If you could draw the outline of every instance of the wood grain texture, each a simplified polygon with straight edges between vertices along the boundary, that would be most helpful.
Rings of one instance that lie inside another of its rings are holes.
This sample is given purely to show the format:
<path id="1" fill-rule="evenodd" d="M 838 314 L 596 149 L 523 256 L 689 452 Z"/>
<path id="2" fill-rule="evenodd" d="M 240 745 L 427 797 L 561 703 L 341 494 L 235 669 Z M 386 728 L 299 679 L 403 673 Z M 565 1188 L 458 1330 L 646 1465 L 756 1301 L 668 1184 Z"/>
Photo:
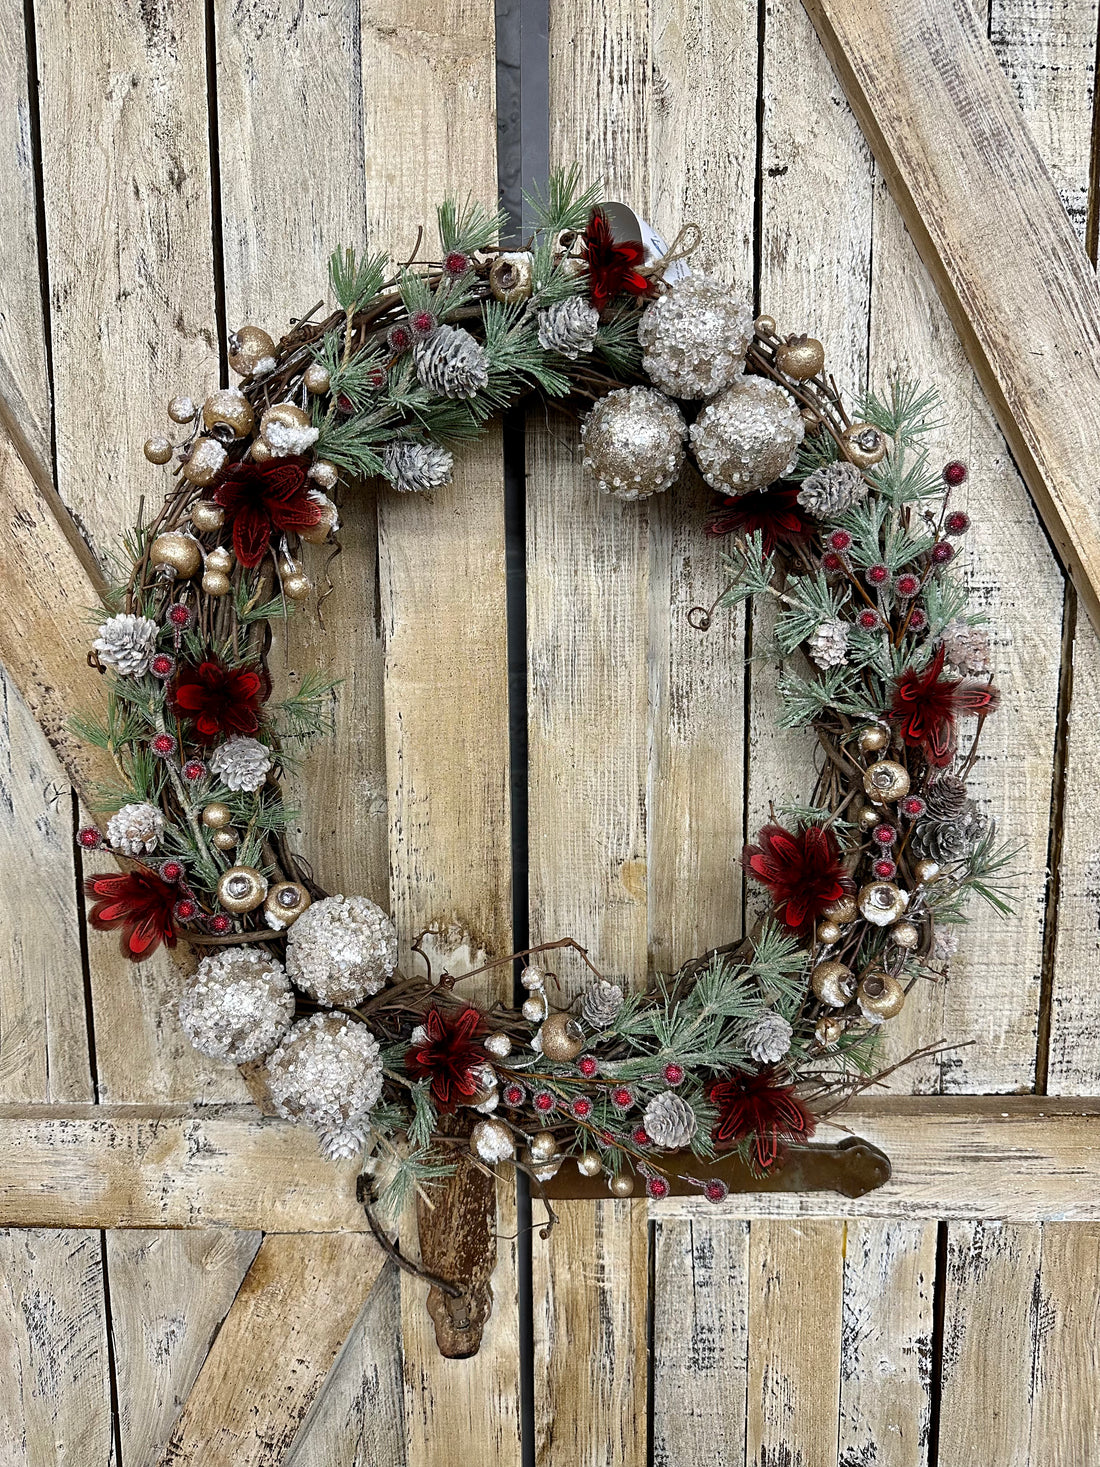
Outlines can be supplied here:
<path id="1" fill-rule="evenodd" d="M 1035 1353 L 1030 1444 L 1032 1464 L 1086 1462 L 1095 1454 L 1100 1434 L 1100 1408 L 1095 1389 L 1100 1369 L 1100 1230 L 1096 1225 L 1052 1223 L 1043 1224 L 1040 1284 L 1035 1300 Z"/>
<path id="2" fill-rule="evenodd" d="M 107 1332 L 102 1255 L 99 1234 L 87 1230 L 0 1232 L 0 1458 L 7 1467 L 116 1467 L 107 1361 Z"/>
<path id="3" fill-rule="evenodd" d="M 743 1462 L 748 1350 L 748 1296 L 749 1224 L 722 1218 L 699 1216 L 689 1220 L 661 1219 L 653 1227 L 653 1467 L 685 1467 L 703 1461 L 730 1464 Z"/>
<path id="4" fill-rule="evenodd" d="M 645 1201 L 630 1200 L 599 1203 L 569 1202 L 556 1205 L 560 1221 L 545 1242 L 536 1235 L 534 1246 L 534 1300 L 535 1453 L 538 1467 L 570 1467 L 581 1461 L 588 1467 L 642 1467 L 646 1460 L 646 1341 L 644 1327 L 648 1266 L 648 1233 Z"/>
<path id="5" fill-rule="evenodd" d="M 118 1399 L 121 1454 L 126 1467 L 155 1467 L 169 1438 L 172 1427 L 261 1243 L 260 1233 L 213 1229 L 192 1231 L 113 1230 L 104 1234 L 112 1304 L 112 1332 Z"/>
<path id="6" fill-rule="evenodd" d="M 383 1255 L 370 1237 L 349 1235 L 266 1235 L 193 1386 L 161 1460 L 163 1467 L 276 1467 L 282 1463 L 383 1266 Z"/>
<path id="7" fill-rule="evenodd" d="M 1100 511 L 1093 488 L 1091 467 L 1100 446 L 1092 405 L 1100 388 L 1100 287 L 1048 176 L 985 34 L 985 17 L 978 18 L 966 0 L 886 0 L 872 8 L 852 0 L 805 0 L 918 249 L 932 275 L 1044 522 L 1094 624 L 1100 624 Z"/>
<path id="8" fill-rule="evenodd" d="M 844 1223 L 827 1221 L 794 1223 L 758 1221 L 750 1229 L 748 1303 L 750 1337 L 745 1463 L 761 1467 L 785 1461 L 800 1467 L 836 1467 L 838 1431 L 838 1398 L 836 1384 L 840 1372 Z"/>

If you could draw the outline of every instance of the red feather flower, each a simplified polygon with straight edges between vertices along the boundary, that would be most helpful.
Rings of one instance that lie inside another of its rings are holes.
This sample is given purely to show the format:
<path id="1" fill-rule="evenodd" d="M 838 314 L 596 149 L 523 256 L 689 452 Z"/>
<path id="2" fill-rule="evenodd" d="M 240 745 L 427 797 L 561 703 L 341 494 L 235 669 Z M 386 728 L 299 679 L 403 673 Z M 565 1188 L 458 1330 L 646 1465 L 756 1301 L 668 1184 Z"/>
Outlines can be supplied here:
<path id="1" fill-rule="evenodd" d="M 177 939 L 172 910 L 179 899 L 179 886 L 164 881 L 153 873 L 140 871 L 99 875 L 88 879 L 85 884 L 86 895 L 97 899 L 89 914 L 91 925 L 98 930 L 121 929 L 121 952 L 135 963 L 150 955 L 162 942 L 168 947 L 175 947 Z"/>
<path id="2" fill-rule="evenodd" d="M 797 500 L 799 486 L 780 486 L 721 499 L 710 513 L 704 533 L 716 538 L 735 532 L 750 536 L 757 531 L 761 532 L 764 554 L 771 554 L 779 543 L 788 544 L 811 537 L 817 528 L 802 515 Z"/>
<path id="3" fill-rule="evenodd" d="M 761 1171 L 769 1170 L 781 1156 L 784 1141 L 805 1141 L 813 1135 L 817 1121 L 789 1087 L 777 1084 L 774 1070 L 766 1069 L 758 1073 L 735 1071 L 730 1079 L 714 1084 L 709 1091 L 709 1098 L 718 1109 L 718 1116 L 712 1134 L 717 1145 L 729 1147 L 748 1140 L 752 1141 L 752 1157 Z"/>
<path id="4" fill-rule="evenodd" d="M 463 1101 L 468 1101 L 478 1094 L 481 1087 L 479 1079 L 474 1073 L 477 1066 L 488 1063 L 488 1055 L 479 1039 L 487 1031 L 484 1017 L 478 1009 L 469 1006 L 457 1011 L 448 1011 L 432 1006 L 426 1013 L 423 1026 L 427 1035 L 418 1043 L 414 1042 L 406 1053 L 406 1069 L 416 1078 L 429 1079 L 432 1097 L 439 1111 L 451 1112 Z"/>
<path id="5" fill-rule="evenodd" d="M 636 296 L 645 295 L 650 282 L 637 270 L 644 262 L 644 248 L 638 241 L 615 242 L 608 219 L 600 209 L 594 209 L 583 236 L 583 246 L 589 274 L 589 292 L 592 303 L 601 311 L 620 293 Z"/>
<path id="6" fill-rule="evenodd" d="M 169 690 L 169 704 L 178 717 L 190 720 L 194 737 L 206 745 L 224 737 L 255 734 L 259 727 L 263 703 L 271 690 L 266 673 L 252 667 L 228 668 L 212 659 L 197 665 L 184 665 L 178 671 Z"/>
<path id="7" fill-rule="evenodd" d="M 808 927 L 830 903 L 837 901 L 852 886 L 843 869 L 840 848 L 832 829 L 810 824 L 794 834 L 777 825 L 768 825 L 759 832 L 759 845 L 746 847 L 741 862 L 749 875 L 769 888 L 773 898 L 775 915 L 789 928 L 800 931 Z"/>
<path id="8" fill-rule="evenodd" d="M 925 671 L 906 670 L 895 683 L 890 717 L 896 724 L 906 745 L 920 748 L 929 764 L 935 767 L 943 767 L 950 763 L 955 749 L 955 721 L 960 713 L 986 714 L 996 710 L 1000 694 L 990 685 L 941 677 L 945 659 L 945 648 L 941 645 Z"/>
<path id="9" fill-rule="evenodd" d="M 259 463 L 249 459 L 234 464 L 226 471 L 214 493 L 214 500 L 224 509 L 226 523 L 232 525 L 235 556 L 243 567 L 254 567 L 262 561 L 275 530 L 297 532 L 318 525 L 322 514 L 321 505 L 309 497 L 305 468 L 299 459 L 285 458 Z"/>

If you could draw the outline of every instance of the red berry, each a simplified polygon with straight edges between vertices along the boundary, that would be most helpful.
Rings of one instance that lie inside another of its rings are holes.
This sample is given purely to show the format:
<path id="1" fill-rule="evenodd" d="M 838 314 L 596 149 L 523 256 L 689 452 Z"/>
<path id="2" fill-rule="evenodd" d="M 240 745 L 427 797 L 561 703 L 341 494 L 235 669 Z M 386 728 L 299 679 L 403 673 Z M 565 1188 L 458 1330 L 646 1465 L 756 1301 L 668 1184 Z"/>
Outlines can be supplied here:
<path id="1" fill-rule="evenodd" d="M 516 1108 L 522 1105 L 525 1096 L 525 1092 L 522 1086 L 512 1082 L 504 1087 L 502 1097 L 505 1105 L 510 1108 Z"/>
<path id="2" fill-rule="evenodd" d="M 890 881 L 896 875 L 897 869 L 895 862 L 891 859 L 885 857 L 874 861 L 872 869 L 876 878 L 882 881 Z"/>
<path id="3" fill-rule="evenodd" d="M 876 629 L 880 624 L 880 618 L 877 612 L 870 608 L 866 608 L 858 614 L 857 623 L 860 628 L 866 631 L 871 631 Z"/>
<path id="4" fill-rule="evenodd" d="M 181 772 L 184 778 L 190 782 L 196 782 L 204 778 L 207 772 L 205 764 L 201 760 L 193 759 L 186 762 L 183 766 Z"/>
<path id="5" fill-rule="evenodd" d="M 573 1101 L 571 1109 L 574 1116 L 582 1120 L 586 1119 L 592 1114 L 593 1106 L 591 1100 L 586 1097 L 579 1097 Z"/>
<path id="6" fill-rule="evenodd" d="M 397 352 L 403 352 L 409 349 L 413 344 L 413 333 L 406 325 L 395 325 L 390 330 L 387 338 L 390 348 Z"/>
<path id="7" fill-rule="evenodd" d="M 885 584 L 889 578 L 889 570 L 886 565 L 879 563 L 869 567 L 865 573 L 867 581 L 872 585 L 877 587 Z"/>
<path id="8" fill-rule="evenodd" d="M 828 552 L 822 556 L 822 564 L 825 570 L 832 572 L 836 572 L 843 569 L 843 562 L 840 556 L 832 552 Z"/>
<path id="9" fill-rule="evenodd" d="M 944 565 L 954 558 L 955 551 L 954 547 L 946 541 L 939 541 L 932 547 L 931 554 L 932 562 L 937 565 Z"/>
<path id="10" fill-rule="evenodd" d="M 655 1176 L 648 1178 L 646 1186 L 646 1192 L 649 1197 L 655 1199 L 663 1199 L 669 1195 L 670 1187 L 668 1182 L 664 1177 Z"/>
<path id="11" fill-rule="evenodd" d="M 727 1184 L 719 1178 L 714 1178 L 707 1181 L 704 1185 L 704 1194 L 708 1201 L 715 1203 L 723 1201 L 728 1195 L 729 1190 Z"/>
<path id="12" fill-rule="evenodd" d="M 908 620 L 909 629 L 913 631 L 918 631 L 926 625 L 926 616 L 918 607 L 909 613 Z"/>
<path id="13" fill-rule="evenodd" d="M 834 551 L 843 551 L 849 548 L 852 543 L 852 536 L 847 530 L 841 529 L 836 529 L 828 536 L 828 543 Z"/>
<path id="14" fill-rule="evenodd" d="M 176 903 L 173 910 L 173 914 L 177 920 L 184 922 L 190 921 L 198 915 L 199 909 L 198 905 L 192 898 L 183 898 Z"/>
<path id="15" fill-rule="evenodd" d="M 77 842 L 80 847 L 86 850 L 97 850 L 103 845 L 103 839 L 98 829 L 93 826 L 88 826 L 79 830 L 77 837 Z"/>
<path id="16" fill-rule="evenodd" d="M 414 314 L 411 319 L 412 330 L 418 337 L 424 337 L 431 334 L 435 329 L 437 323 L 435 317 L 431 312 L 424 310 Z"/>
<path id="17" fill-rule="evenodd" d="M 233 924 L 231 918 L 223 914 L 218 914 L 210 918 L 207 925 L 212 933 L 216 935 L 225 935 L 232 931 Z"/>
<path id="18" fill-rule="evenodd" d="M 644 1146 L 649 1144 L 649 1137 L 643 1126 L 636 1126 L 631 1133 L 631 1138 L 634 1143 L 639 1146 Z"/>
<path id="19" fill-rule="evenodd" d="M 163 880 L 170 883 L 175 883 L 181 880 L 184 874 L 184 867 L 182 863 L 176 860 L 165 860 L 160 867 L 160 875 Z"/>
<path id="20" fill-rule="evenodd" d="M 577 1067 L 580 1074 L 585 1078 L 592 1078 L 598 1073 L 599 1065 L 598 1060 L 593 1055 L 584 1055 L 577 1061 Z"/>
<path id="21" fill-rule="evenodd" d="M 894 584 L 894 592 L 903 599 L 910 599 L 919 592 L 921 583 L 918 577 L 910 572 L 904 572 L 896 578 Z"/>
<path id="22" fill-rule="evenodd" d="M 876 843 L 882 846 L 888 846 L 892 845 L 896 838 L 896 832 L 890 824 L 883 823 L 876 826 L 872 833 L 873 838 Z"/>
<path id="23" fill-rule="evenodd" d="M 157 653 L 150 662 L 150 670 L 155 677 L 165 679 L 171 675 L 175 666 L 175 659 L 166 653 Z"/>
<path id="24" fill-rule="evenodd" d="M 352 398 L 346 394 L 342 393 L 338 393 L 336 397 L 336 405 L 338 409 L 343 415 L 348 416 L 355 412 L 355 404 Z"/>
<path id="25" fill-rule="evenodd" d="M 445 272 L 452 276 L 458 276 L 464 273 L 469 267 L 469 259 L 462 251 L 454 250 L 448 253 L 443 263 Z"/>
<path id="26" fill-rule="evenodd" d="M 665 1066 L 664 1073 L 664 1078 L 669 1085 L 676 1086 L 682 1083 L 685 1076 L 685 1072 L 683 1067 L 677 1063 L 671 1062 Z"/>
<path id="27" fill-rule="evenodd" d="M 910 818 L 917 818 L 924 812 L 925 802 L 919 796 L 911 795 L 901 801 L 899 807 L 904 815 Z"/>
<path id="28" fill-rule="evenodd" d="M 945 483 L 952 487 L 957 487 L 966 481 L 968 474 L 968 468 L 962 461 L 949 461 L 942 470 L 942 477 Z"/>
<path id="29" fill-rule="evenodd" d="M 534 1095 L 533 1100 L 534 1108 L 541 1113 L 548 1113 L 554 1109 L 556 1104 L 555 1098 L 551 1093 L 544 1091 L 540 1091 Z"/>
<path id="30" fill-rule="evenodd" d="M 945 527 L 949 535 L 962 535 L 969 529 L 971 522 L 969 515 L 959 509 L 948 514 L 945 520 Z"/>
<path id="31" fill-rule="evenodd" d="M 185 603 L 177 602 L 169 606 L 166 615 L 167 621 L 175 628 L 179 630 L 185 629 L 190 626 L 193 619 L 193 613 Z"/>
<path id="32" fill-rule="evenodd" d="M 386 379 L 386 370 L 381 366 L 377 366 L 370 372 L 369 381 L 372 388 L 379 390 L 385 385 Z"/>
<path id="33" fill-rule="evenodd" d="M 620 1109 L 628 1109 L 633 1103 L 634 1099 L 633 1092 L 627 1086 L 615 1086 L 609 1094 L 613 1105 Z"/>
<path id="34" fill-rule="evenodd" d="M 166 733 L 162 733 L 155 736 L 151 743 L 152 752 L 158 756 L 164 758 L 170 757 L 176 752 L 176 741 L 172 736 Z"/>

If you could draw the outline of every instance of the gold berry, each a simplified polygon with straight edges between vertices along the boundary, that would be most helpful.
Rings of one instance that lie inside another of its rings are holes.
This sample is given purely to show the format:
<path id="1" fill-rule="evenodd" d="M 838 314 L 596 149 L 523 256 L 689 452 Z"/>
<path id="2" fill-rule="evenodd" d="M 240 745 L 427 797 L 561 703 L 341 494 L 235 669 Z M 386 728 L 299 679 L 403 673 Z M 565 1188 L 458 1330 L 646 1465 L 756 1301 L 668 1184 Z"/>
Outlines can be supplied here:
<path id="1" fill-rule="evenodd" d="M 926 858 L 916 862 L 913 868 L 914 877 L 919 884 L 925 884 L 935 880 L 939 876 L 941 868 L 938 862 Z"/>
<path id="2" fill-rule="evenodd" d="M 203 808 L 201 815 L 202 822 L 208 827 L 215 830 L 228 827 L 232 822 L 232 813 L 227 805 L 222 802 L 212 802 Z"/>
<path id="3" fill-rule="evenodd" d="M 824 347 L 820 341 L 805 335 L 791 336 L 776 349 L 776 367 L 787 376 L 797 380 L 807 380 L 817 375 L 823 369 L 825 358 Z"/>
<path id="4" fill-rule="evenodd" d="M 224 523 L 224 512 L 221 506 L 211 500 L 198 500 L 191 506 L 190 517 L 193 528 L 201 533 L 210 533 L 221 529 Z"/>
<path id="5" fill-rule="evenodd" d="M 311 419 L 307 412 L 291 402 L 280 402 L 267 409 L 262 416 L 260 424 L 260 435 L 271 449 L 277 447 L 277 428 L 304 429 L 311 427 Z M 271 443 L 272 429 L 276 430 L 276 443 Z"/>
<path id="6" fill-rule="evenodd" d="M 908 793 L 910 786 L 910 777 L 905 768 L 895 761 L 885 760 L 871 765 L 865 773 L 863 782 L 866 793 L 873 799 L 888 802 L 893 802 L 901 799 Z"/>
<path id="7" fill-rule="evenodd" d="M 331 377 L 329 371 L 319 362 L 314 361 L 306 370 L 304 374 L 304 381 L 308 391 L 313 394 L 318 395 L 328 393 L 331 386 Z"/>
<path id="8" fill-rule="evenodd" d="M 861 888 L 857 898 L 860 913 L 868 922 L 880 927 L 886 927 L 900 919 L 908 907 L 908 894 L 891 882 L 879 881 L 870 883 Z"/>
<path id="9" fill-rule="evenodd" d="M 871 806 L 862 806 L 859 811 L 857 818 L 860 828 L 866 831 L 872 829 L 882 821 L 882 812 Z"/>
<path id="10" fill-rule="evenodd" d="M 840 926 L 834 920 L 823 920 L 817 925 L 817 941 L 824 945 L 831 945 L 839 941 L 842 934 Z"/>
<path id="11" fill-rule="evenodd" d="M 162 533 L 155 538 L 150 549 L 150 560 L 155 565 L 162 568 L 173 577 L 188 579 L 198 571 L 202 563 L 201 550 L 198 541 L 188 535 L 175 531 Z"/>
<path id="12" fill-rule="evenodd" d="M 335 464 L 323 459 L 316 459 L 308 471 L 308 477 L 323 490 L 329 490 L 336 486 L 338 479 L 338 470 Z"/>
<path id="13" fill-rule="evenodd" d="M 532 258 L 529 253 L 508 251 L 498 255 L 491 264 L 489 272 L 490 290 L 495 298 L 505 304 L 512 304 L 530 297 L 533 290 L 533 269 Z"/>
<path id="14" fill-rule="evenodd" d="M 268 444 L 261 438 L 255 438 L 251 444 L 249 451 L 251 458 L 256 462 L 262 463 L 270 461 L 273 457 L 272 451 Z"/>
<path id="15" fill-rule="evenodd" d="M 267 889 L 267 879 L 256 869 L 245 866 L 230 867 L 218 881 L 217 893 L 219 902 L 228 911 L 239 914 L 253 910 L 264 900 Z"/>
<path id="16" fill-rule="evenodd" d="M 602 1163 L 599 1154 L 593 1150 L 575 1158 L 576 1169 L 582 1176 L 591 1177 L 599 1174 L 602 1169 Z"/>
<path id="17" fill-rule="evenodd" d="M 178 424 L 185 424 L 193 420 L 198 412 L 197 406 L 191 398 L 185 395 L 179 395 L 172 398 L 168 405 L 167 411 L 170 419 Z"/>
<path id="18" fill-rule="evenodd" d="M 216 391 L 205 402 L 203 408 L 204 427 L 222 439 L 240 438 L 249 433 L 254 425 L 254 412 L 251 404 L 238 388 L 229 388 Z"/>
<path id="19" fill-rule="evenodd" d="M 851 969 L 845 964 L 835 960 L 827 960 L 816 965 L 811 973 L 811 983 L 815 996 L 823 1003 L 836 1008 L 844 1007 L 850 1000 L 855 990 L 855 985 Z"/>
<path id="20" fill-rule="evenodd" d="M 845 894 L 835 902 L 831 903 L 823 909 L 823 916 L 838 924 L 846 924 L 855 920 L 858 914 L 858 909 L 854 895 Z"/>
<path id="21" fill-rule="evenodd" d="M 860 750 L 865 753 L 879 752 L 886 748 L 890 741 L 890 735 L 888 730 L 880 726 L 873 726 L 863 729 L 859 735 L 858 742 Z"/>
<path id="22" fill-rule="evenodd" d="M 230 335 L 228 343 L 229 349 L 228 361 L 232 371 L 243 377 L 250 376 L 259 369 L 268 370 L 267 365 L 270 361 L 270 369 L 274 369 L 276 347 L 272 337 L 261 328 L 246 324 Z"/>
<path id="23" fill-rule="evenodd" d="M 307 543 L 314 544 L 322 544 L 327 540 L 331 532 L 339 527 L 339 520 L 337 506 L 325 496 L 320 496 L 321 517 L 316 525 L 303 529 L 299 533 L 302 540 Z"/>
<path id="24" fill-rule="evenodd" d="M 887 438 L 876 426 L 865 423 L 855 423 L 848 427 L 842 435 L 842 445 L 846 456 L 857 468 L 866 469 L 872 467 L 883 459 L 887 450 Z"/>
<path id="25" fill-rule="evenodd" d="M 181 470 L 184 479 L 197 486 L 204 487 L 212 483 L 220 471 L 226 459 L 225 448 L 213 437 L 200 437 L 195 442 Z"/>
<path id="26" fill-rule="evenodd" d="M 838 1044 L 845 1030 L 845 1023 L 842 1019 L 834 1015 L 822 1015 L 817 1021 L 815 1028 L 815 1039 L 820 1046 L 826 1049 L 832 1049 Z"/>
<path id="27" fill-rule="evenodd" d="M 226 575 L 233 569 L 234 559 L 232 552 L 225 547 L 219 546 L 211 550 L 206 556 L 206 567 L 208 571 L 215 571 Z"/>
<path id="28" fill-rule="evenodd" d="M 311 905 L 311 898 L 304 886 L 297 882 L 285 881 L 272 886 L 268 892 L 264 904 L 264 915 L 267 925 L 277 931 L 290 926 Z"/>
<path id="29" fill-rule="evenodd" d="M 160 465 L 167 463 L 172 457 L 174 451 L 173 446 L 169 439 L 161 434 L 150 438 L 145 441 L 143 448 L 144 455 L 149 462 Z"/>
<path id="30" fill-rule="evenodd" d="M 859 983 L 858 996 L 859 1009 L 865 1017 L 878 1022 L 894 1017 L 904 1006 L 905 990 L 895 977 L 885 973 L 870 973 Z"/>
<path id="31" fill-rule="evenodd" d="M 609 1181 L 609 1190 L 614 1196 L 622 1198 L 631 1196 L 636 1188 L 632 1174 L 622 1172 L 612 1177 Z"/>
<path id="32" fill-rule="evenodd" d="M 775 335 L 776 329 L 776 322 L 774 318 L 769 315 L 759 315 L 754 322 L 754 330 L 757 336 L 763 338 L 767 338 Z"/>
<path id="33" fill-rule="evenodd" d="M 203 575 L 201 586 L 204 593 L 209 596 L 219 598 L 228 594 L 231 588 L 230 579 L 222 572 L 208 569 Z"/>
<path id="34" fill-rule="evenodd" d="M 238 842 L 238 837 L 235 831 L 231 829 L 221 829 L 213 832 L 212 841 L 217 849 L 223 852 L 228 852 L 234 849 Z"/>
<path id="35" fill-rule="evenodd" d="M 913 950 L 918 946 L 920 938 L 919 928 L 910 920 L 900 920 L 889 929 L 888 936 L 895 945 L 904 950 Z"/>
<path id="36" fill-rule="evenodd" d="M 560 1012 L 550 1015 L 543 1023 L 540 1032 L 543 1053 L 547 1059 L 554 1063 L 568 1063 L 580 1054 L 584 1043 L 582 1031 L 569 1014 Z"/>

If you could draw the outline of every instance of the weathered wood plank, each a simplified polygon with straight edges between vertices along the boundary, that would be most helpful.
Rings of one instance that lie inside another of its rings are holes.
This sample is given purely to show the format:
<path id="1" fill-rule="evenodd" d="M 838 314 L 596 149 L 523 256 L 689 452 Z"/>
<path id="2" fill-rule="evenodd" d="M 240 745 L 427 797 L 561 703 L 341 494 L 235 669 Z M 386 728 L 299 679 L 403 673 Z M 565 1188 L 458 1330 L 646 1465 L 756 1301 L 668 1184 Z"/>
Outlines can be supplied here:
<path id="1" fill-rule="evenodd" d="M 748 1340 L 749 1224 L 705 1215 L 687 1220 L 663 1219 L 654 1224 L 653 1329 L 653 1467 L 688 1467 L 704 1461 L 726 1464 L 742 1463 L 744 1453 Z"/>
<path id="2" fill-rule="evenodd" d="M 192 1388 L 161 1460 L 163 1467 L 279 1467 L 381 1270 L 384 1256 L 371 1239 L 362 1235 L 266 1235 Z"/>
<path id="3" fill-rule="evenodd" d="M 805 0 L 919 251 L 927 264 L 1045 524 L 1093 622 L 1100 623 L 1100 509 L 1094 491 L 1092 469 L 1100 443 L 1093 407 L 1100 389 L 1100 288 L 1031 138 L 985 33 L 986 23 L 965 0 L 886 0 L 872 7 L 855 0 Z"/>
<path id="4" fill-rule="evenodd" d="M 748 1310 L 750 1335 L 745 1462 L 756 1467 L 787 1461 L 806 1467 L 836 1467 L 838 1420 L 837 1380 L 840 1374 L 844 1223 L 827 1221 L 793 1223 L 761 1221 L 752 1224 L 749 1242 Z"/>
<path id="5" fill-rule="evenodd" d="M 121 1456 L 127 1467 L 156 1467 L 173 1425 L 260 1244 L 260 1233 L 214 1229 L 197 1231 L 108 1231 L 105 1236 L 112 1302 L 112 1333 L 117 1384 Z"/>
<path id="6" fill-rule="evenodd" d="M 355 1166 L 324 1162 L 305 1128 L 259 1116 L 249 1108 L 213 1107 L 204 1112 L 162 1107 L 1 1106 L 0 1111 L 0 1226 L 183 1227 L 271 1228 L 286 1231 L 364 1230 L 366 1221 L 354 1198 Z M 684 1197 L 649 1204 L 652 1217 L 855 1216 L 907 1219 L 990 1218 L 1093 1220 L 1100 1217 L 1100 1101 L 1029 1097 L 895 1097 L 864 1104 L 845 1113 L 845 1125 L 890 1154 L 895 1175 L 884 1187 L 853 1201 L 831 1193 L 737 1195 L 718 1206 Z"/>
<path id="7" fill-rule="evenodd" d="M 588 1467 L 642 1467 L 646 1460 L 646 1341 L 644 1327 L 648 1269 L 648 1232 L 644 1200 L 596 1204 L 573 1202 L 556 1204 L 560 1220 L 545 1243 L 536 1234 L 533 1254 L 535 1411 L 535 1455 L 539 1467 L 570 1467 L 581 1461 Z"/>
<path id="8" fill-rule="evenodd" d="M 1035 1302 L 1035 1355 L 1030 1444 L 1032 1467 L 1053 1463 L 1087 1462 L 1095 1453 L 1100 1434 L 1100 1407 L 1095 1386 L 1100 1374 L 1100 1230 L 1095 1225 L 1052 1223 L 1043 1224 L 1040 1280 Z"/>
<path id="9" fill-rule="evenodd" d="M 107 1361 L 107 1332 L 101 1240 L 96 1232 L 69 1230 L 53 1232 L 15 1231 L 0 1233 L 0 1439 L 5 1467 L 116 1467 Z"/>
<path id="10" fill-rule="evenodd" d="M 868 1464 L 886 1467 L 921 1467 L 927 1460 L 931 1402 L 932 1342 L 937 1230 L 935 1223 L 853 1220 L 846 1224 L 843 1272 L 843 1318 L 840 1370 L 839 1462 L 846 1467 Z"/>

